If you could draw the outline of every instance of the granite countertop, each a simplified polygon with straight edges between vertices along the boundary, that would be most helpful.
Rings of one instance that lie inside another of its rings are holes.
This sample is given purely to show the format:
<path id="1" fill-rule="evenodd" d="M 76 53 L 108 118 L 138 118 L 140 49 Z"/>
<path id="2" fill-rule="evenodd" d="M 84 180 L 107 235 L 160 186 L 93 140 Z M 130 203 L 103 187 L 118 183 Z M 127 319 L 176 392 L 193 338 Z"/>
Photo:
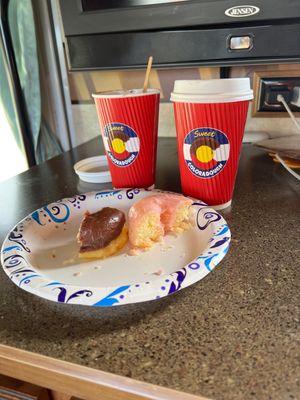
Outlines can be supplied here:
<path id="1" fill-rule="evenodd" d="M 222 263 L 202 281 L 170 297 L 157 301 L 107 309 L 83 307 L 52 303 L 21 290 L 11 283 L 4 273 L 0 271 L 0 343 L 144 381 L 219 400 L 252 399 L 300 399 L 299 337 L 300 197 L 300 184 L 280 166 L 276 164 L 261 150 L 245 144 L 242 154 L 232 209 L 223 213 L 231 228 L 232 238 L 230 251 Z M 98 143 L 93 141 L 0 184 L 1 243 L 7 230 L 30 212 L 46 203 L 92 189 L 91 185 L 79 183 L 72 170 L 73 163 L 79 159 L 99 152 Z M 157 187 L 180 191 L 176 154 L 175 139 L 161 139 L 159 145 Z"/>

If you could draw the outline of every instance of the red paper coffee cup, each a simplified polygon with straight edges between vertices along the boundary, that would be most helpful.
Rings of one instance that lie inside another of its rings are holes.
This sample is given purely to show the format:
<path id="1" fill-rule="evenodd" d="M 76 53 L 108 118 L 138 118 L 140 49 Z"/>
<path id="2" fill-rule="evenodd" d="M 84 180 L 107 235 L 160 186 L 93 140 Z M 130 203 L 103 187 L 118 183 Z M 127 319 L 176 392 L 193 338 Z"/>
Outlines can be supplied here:
<path id="1" fill-rule="evenodd" d="M 105 92 L 93 94 L 96 106 L 103 142 L 107 157 L 112 178 L 112 183 L 115 188 L 141 187 L 149 187 L 153 185 L 155 180 L 158 121 L 159 109 L 159 101 L 160 95 L 158 90 L 154 89 L 148 89 L 146 93 L 139 89 L 134 90 Z"/>
<path id="2" fill-rule="evenodd" d="M 236 175 L 249 102 L 253 97 L 249 78 L 181 81 L 175 81 L 174 90 L 170 97 L 174 104 L 174 109 L 182 190 L 184 194 L 200 199 L 212 206 L 219 209 L 228 207 L 231 203 Z"/>

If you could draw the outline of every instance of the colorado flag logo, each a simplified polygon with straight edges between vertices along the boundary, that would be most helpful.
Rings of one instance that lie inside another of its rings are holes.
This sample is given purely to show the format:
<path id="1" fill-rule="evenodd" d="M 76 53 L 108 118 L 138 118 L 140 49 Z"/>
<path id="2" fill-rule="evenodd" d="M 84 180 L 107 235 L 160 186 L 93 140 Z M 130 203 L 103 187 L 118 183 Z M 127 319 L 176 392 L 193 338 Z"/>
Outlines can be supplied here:
<path id="1" fill-rule="evenodd" d="M 103 133 L 103 140 L 104 146 L 108 156 L 114 164 L 120 167 L 124 167 L 128 166 L 133 163 L 136 159 L 138 155 L 140 148 L 140 141 L 136 133 L 132 128 L 127 125 L 120 123 L 110 123 L 105 126 Z"/>
<path id="2" fill-rule="evenodd" d="M 211 178 L 215 176 L 223 170 L 229 157 L 230 147 L 229 141 L 225 133 L 213 128 L 203 127 L 205 128 L 198 128 L 194 129 L 187 134 L 184 140 L 183 147 L 183 152 L 184 158 L 189 169 L 193 174 L 200 178 Z"/>

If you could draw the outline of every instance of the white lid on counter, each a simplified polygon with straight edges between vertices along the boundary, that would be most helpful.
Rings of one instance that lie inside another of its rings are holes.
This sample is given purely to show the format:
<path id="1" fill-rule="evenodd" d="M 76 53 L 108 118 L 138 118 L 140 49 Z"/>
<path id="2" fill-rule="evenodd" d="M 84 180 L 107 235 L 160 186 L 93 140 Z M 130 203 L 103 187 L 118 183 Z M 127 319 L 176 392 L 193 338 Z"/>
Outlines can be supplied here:
<path id="1" fill-rule="evenodd" d="M 86 182 L 93 183 L 100 183 L 111 182 L 111 176 L 110 172 L 108 168 L 108 162 L 106 156 L 96 156 L 94 157 L 87 158 L 77 162 L 74 166 L 74 170 L 81 180 Z"/>

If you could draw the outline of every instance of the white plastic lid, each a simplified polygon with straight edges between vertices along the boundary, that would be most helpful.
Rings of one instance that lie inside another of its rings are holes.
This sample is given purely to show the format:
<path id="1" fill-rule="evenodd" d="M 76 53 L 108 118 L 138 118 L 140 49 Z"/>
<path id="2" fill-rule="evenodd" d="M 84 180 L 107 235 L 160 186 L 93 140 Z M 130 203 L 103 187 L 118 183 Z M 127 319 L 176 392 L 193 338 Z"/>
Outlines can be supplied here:
<path id="1" fill-rule="evenodd" d="M 74 170 L 81 180 L 86 182 L 93 183 L 100 183 L 111 182 L 111 175 L 108 168 L 108 162 L 106 156 L 97 156 L 93 157 L 87 158 L 77 162 L 74 166 Z"/>
<path id="2" fill-rule="evenodd" d="M 171 95 L 171 101 L 180 102 L 205 103 L 214 103 L 233 102 L 253 99 L 253 92 L 250 87 L 250 78 L 232 78 L 230 79 L 195 80 L 177 80 L 174 84 L 174 89 Z"/>

